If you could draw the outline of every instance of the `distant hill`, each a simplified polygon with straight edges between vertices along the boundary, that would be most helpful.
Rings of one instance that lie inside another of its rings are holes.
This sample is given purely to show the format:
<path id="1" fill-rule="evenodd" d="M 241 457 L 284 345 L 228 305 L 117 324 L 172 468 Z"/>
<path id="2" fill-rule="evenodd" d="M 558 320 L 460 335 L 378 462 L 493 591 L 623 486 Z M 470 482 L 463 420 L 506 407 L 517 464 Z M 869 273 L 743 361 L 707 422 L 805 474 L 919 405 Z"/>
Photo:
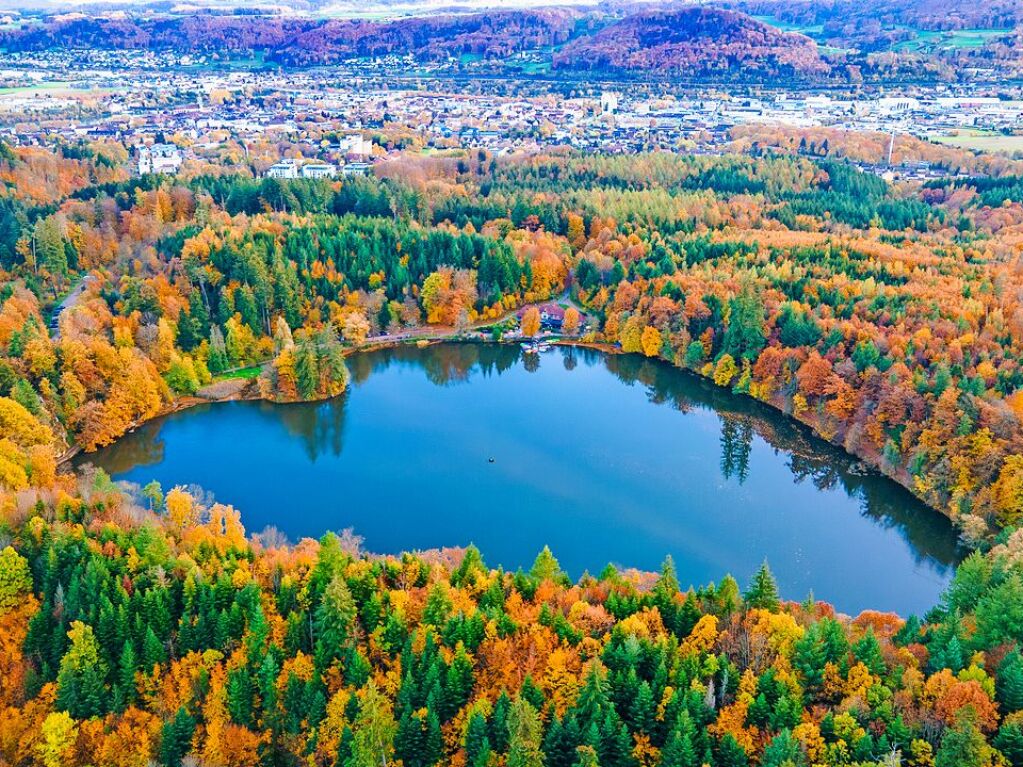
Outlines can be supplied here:
<path id="1" fill-rule="evenodd" d="M 884 82 L 888 84 L 970 80 L 977 72 L 990 79 L 1023 77 L 1023 1 L 1007 0 L 901 0 L 715 0 L 715 6 L 690 2 L 646 4 L 611 0 L 586 8 L 577 0 L 554 7 L 472 11 L 488 0 L 410 0 L 391 9 L 444 5 L 448 11 L 406 16 L 344 18 L 238 9 L 182 12 L 162 0 L 160 4 L 112 13 L 87 12 L 34 19 L 0 29 L 0 48 L 10 51 L 62 48 L 152 49 L 242 57 L 257 53 L 267 63 L 297 67 L 329 65 L 352 59 L 397 55 L 428 61 L 483 59 L 492 71 L 509 62 L 509 73 L 516 74 L 514 54 L 530 52 L 532 65 L 567 76 L 656 77 L 695 79 L 800 80 L 806 82 Z M 339 12 L 384 8 L 384 0 L 372 0 L 360 6 L 352 0 L 337 0 L 330 7 Z M 309 7 L 333 0 L 301 0 Z"/>
<path id="2" fill-rule="evenodd" d="M 764 75 L 822 73 L 827 71 L 814 42 L 804 35 L 783 32 L 742 13 L 706 7 L 684 7 L 665 11 L 647 11 L 629 15 L 591 35 L 578 38 L 567 45 L 554 56 L 553 63 L 556 69 L 639 73 L 648 72 L 678 75 L 706 75 L 736 70 Z"/>
<path id="3" fill-rule="evenodd" d="M 408 53 L 426 61 L 467 54 L 499 59 L 519 51 L 565 43 L 578 23 L 580 14 L 567 10 L 536 10 L 415 17 L 389 21 L 355 19 L 325 20 L 305 17 L 210 14 L 142 18 L 128 15 L 95 18 L 84 15 L 0 31 L 0 44 L 8 50 L 34 50 L 60 48 L 148 49 L 230 53 L 259 50 L 265 52 L 269 60 L 291 65 L 331 64 L 348 59 Z"/>
<path id="4" fill-rule="evenodd" d="M 667 11 L 644 11 L 623 17 L 566 8 L 498 11 L 413 17 L 392 20 L 344 19 L 328 20 L 291 16 L 259 16 L 209 13 L 186 16 L 75 16 L 0 32 L 0 43 L 10 51 L 55 48 L 149 49 L 232 54 L 259 50 L 269 61 L 292 66 L 326 65 L 355 58 L 410 54 L 425 61 L 470 55 L 499 61 L 521 51 L 561 49 L 553 58 L 553 66 L 564 71 L 639 73 L 643 72 L 709 74 L 741 69 L 750 74 L 818 73 L 826 70 L 811 40 L 801 35 L 784 33 L 741 13 L 693 6 Z"/>
<path id="5" fill-rule="evenodd" d="M 393 54 L 411 54 L 422 60 L 435 60 L 464 55 L 501 59 L 521 51 L 555 46 L 569 40 L 579 20 L 579 14 L 568 10 L 538 10 L 534 11 L 513 11 L 411 18 L 385 23 L 352 20 L 330 21 L 316 25 L 291 39 L 274 51 L 272 59 L 290 65 L 328 64 L 352 58 Z"/>

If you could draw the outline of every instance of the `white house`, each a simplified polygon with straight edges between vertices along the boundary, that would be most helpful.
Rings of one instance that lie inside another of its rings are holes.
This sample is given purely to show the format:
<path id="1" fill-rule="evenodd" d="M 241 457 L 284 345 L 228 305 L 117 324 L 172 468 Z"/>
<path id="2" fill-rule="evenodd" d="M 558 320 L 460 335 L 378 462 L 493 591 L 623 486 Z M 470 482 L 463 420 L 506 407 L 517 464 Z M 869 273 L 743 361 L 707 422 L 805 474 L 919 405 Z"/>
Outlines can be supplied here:
<path id="1" fill-rule="evenodd" d="M 141 147 L 138 152 L 138 171 L 140 175 L 156 173 L 163 173 L 172 174 L 178 171 L 182 162 L 181 152 L 177 147 L 171 144 L 156 144 Z"/>

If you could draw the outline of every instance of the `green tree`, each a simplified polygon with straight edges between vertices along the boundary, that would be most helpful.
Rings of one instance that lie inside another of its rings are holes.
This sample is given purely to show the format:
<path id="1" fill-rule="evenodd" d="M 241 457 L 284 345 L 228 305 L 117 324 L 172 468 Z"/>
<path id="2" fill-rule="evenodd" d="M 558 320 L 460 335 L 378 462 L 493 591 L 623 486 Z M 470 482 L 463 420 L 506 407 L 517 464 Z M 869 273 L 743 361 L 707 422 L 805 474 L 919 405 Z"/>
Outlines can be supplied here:
<path id="1" fill-rule="evenodd" d="M 1023 709 L 1023 657 L 1018 650 L 1015 648 L 1009 652 L 998 666 L 996 676 L 996 689 L 997 699 L 1004 713 L 1014 712 Z"/>
<path id="2" fill-rule="evenodd" d="M 131 641 L 126 641 L 123 645 L 118 665 L 117 676 L 117 685 L 115 697 L 116 708 L 121 709 L 135 702 L 137 695 L 135 676 L 138 669 L 138 658 Z"/>
<path id="3" fill-rule="evenodd" d="M 791 730 L 785 729 L 773 738 L 765 748 L 761 762 L 761 767 L 803 767 L 806 763 L 805 757 L 798 741 L 792 735 Z"/>
<path id="4" fill-rule="evenodd" d="M 176 713 L 173 719 L 164 724 L 161 732 L 160 747 L 160 760 L 164 767 L 180 767 L 183 759 L 191 750 L 193 737 L 196 725 L 195 721 L 187 712 L 185 708 L 180 708 Z"/>
<path id="5" fill-rule="evenodd" d="M 0 615 L 3 615 L 20 605 L 32 589 L 32 577 L 28 561 L 10 546 L 6 546 L 0 553 Z"/>
<path id="6" fill-rule="evenodd" d="M 754 576 L 748 588 L 744 594 L 744 600 L 749 608 L 759 608 L 771 611 L 777 611 L 780 605 L 780 601 L 776 582 L 766 562 L 764 562 Z"/>
<path id="7" fill-rule="evenodd" d="M 676 728 L 670 734 L 661 753 L 660 767 L 698 767 L 699 763 L 693 741 L 692 733 L 682 728 Z"/>
<path id="8" fill-rule="evenodd" d="M 543 767 L 544 761 L 541 747 L 542 727 L 538 713 L 528 701 L 520 696 L 512 703 L 508 718 L 509 744 L 507 763 L 508 767 Z"/>
<path id="9" fill-rule="evenodd" d="M 228 369 L 230 365 L 227 352 L 226 343 L 222 332 L 218 326 L 212 326 L 210 333 L 210 340 L 207 367 L 212 374 L 216 375 Z"/>
<path id="10" fill-rule="evenodd" d="M 748 767 L 749 762 L 746 752 L 731 733 L 726 733 L 718 745 L 718 750 L 716 764 L 720 767 Z"/>
<path id="11" fill-rule="evenodd" d="M 354 639 L 357 614 L 355 601 L 347 584 L 343 577 L 336 575 L 331 579 L 324 592 L 319 606 L 316 612 L 316 633 L 315 654 L 318 666 L 324 669 L 341 656 L 342 651 L 349 647 Z"/>
<path id="12" fill-rule="evenodd" d="M 535 560 L 530 571 L 530 575 L 534 578 L 540 581 L 547 580 L 559 581 L 564 575 L 557 560 L 552 553 L 548 546 L 544 546 L 543 550 L 538 555 Z"/>
<path id="13" fill-rule="evenodd" d="M 391 705 L 385 694 L 381 692 L 374 681 L 370 680 L 362 691 L 356 719 L 353 728 L 352 767 L 386 767 L 394 752 L 394 739 L 397 729 Z"/>
<path id="14" fill-rule="evenodd" d="M 946 730 L 941 740 L 940 746 L 935 756 L 934 767 L 990 767 L 993 763 L 994 750 L 986 743 L 983 735 L 972 721 L 964 719 L 956 726 Z"/>
<path id="15" fill-rule="evenodd" d="M 729 315 L 723 342 L 723 351 L 734 358 L 754 361 L 758 357 L 766 342 L 764 307 L 762 300 L 753 288 L 752 283 L 747 283 L 739 293 L 729 301 Z"/>
<path id="16" fill-rule="evenodd" d="M 1017 722 L 1007 722 L 1000 727 L 992 743 L 1009 762 L 1014 767 L 1023 767 L 1023 725 Z"/>
<path id="17" fill-rule="evenodd" d="M 466 753 L 466 759 L 468 767 L 485 767 L 489 762 L 491 754 L 491 748 L 486 719 L 481 712 L 475 711 L 471 716 L 467 725 L 464 746 Z"/>
<path id="18" fill-rule="evenodd" d="M 107 709 L 104 681 L 105 675 L 105 665 L 100 658 L 99 649 L 92 627 L 79 621 L 74 621 L 68 633 L 70 646 L 61 660 L 57 681 L 57 706 L 78 720 L 103 715 Z"/>
<path id="19" fill-rule="evenodd" d="M 473 663 L 466 651 L 463 643 L 459 642 L 453 659 L 447 670 L 444 687 L 444 719 L 449 721 L 468 702 L 474 683 Z"/>

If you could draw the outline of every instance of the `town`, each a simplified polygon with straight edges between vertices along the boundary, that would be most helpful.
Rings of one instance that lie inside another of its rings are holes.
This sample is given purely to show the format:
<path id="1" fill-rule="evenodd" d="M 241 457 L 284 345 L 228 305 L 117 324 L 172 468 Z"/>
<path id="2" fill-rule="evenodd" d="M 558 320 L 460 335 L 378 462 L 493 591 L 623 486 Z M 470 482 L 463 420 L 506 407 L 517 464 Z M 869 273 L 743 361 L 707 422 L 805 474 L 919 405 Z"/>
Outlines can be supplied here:
<path id="1" fill-rule="evenodd" d="M 887 151 L 862 166 L 887 177 L 929 178 L 946 172 L 898 150 L 905 137 L 1015 157 L 1023 150 L 1023 94 L 1009 86 L 915 86 L 899 91 L 867 88 L 804 90 L 744 85 L 690 89 L 665 83 L 628 86 L 605 81 L 585 83 L 526 78 L 482 80 L 446 75 L 451 64 L 424 64 L 396 55 L 324 69 L 292 70 L 212 66 L 205 59 L 167 52 L 55 51 L 9 54 L 0 75 L 0 137 L 16 146 L 50 146 L 54 141 L 111 140 L 124 143 L 139 173 L 174 173 L 188 164 L 248 165 L 258 173 L 277 178 L 318 178 L 369 173 L 374 163 L 406 149 L 431 152 L 455 149 L 483 149 L 496 155 L 560 147 L 614 154 L 660 149 L 698 154 L 720 154 L 749 148 L 736 143 L 737 134 L 767 126 L 888 134 Z M 812 153 L 826 153 L 827 147 L 814 147 Z"/>

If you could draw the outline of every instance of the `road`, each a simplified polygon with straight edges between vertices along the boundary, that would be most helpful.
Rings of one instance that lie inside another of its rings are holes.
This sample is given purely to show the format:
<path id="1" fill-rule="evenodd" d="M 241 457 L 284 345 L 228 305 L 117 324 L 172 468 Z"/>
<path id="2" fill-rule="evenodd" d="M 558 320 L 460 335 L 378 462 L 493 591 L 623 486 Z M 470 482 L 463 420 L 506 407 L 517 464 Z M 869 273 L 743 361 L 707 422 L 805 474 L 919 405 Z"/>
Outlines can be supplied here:
<path id="1" fill-rule="evenodd" d="M 59 338 L 60 333 L 59 320 L 62 314 L 76 305 L 89 286 L 96 278 L 92 275 L 86 275 L 76 286 L 58 305 L 52 314 L 49 325 L 50 334 L 55 340 Z"/>

